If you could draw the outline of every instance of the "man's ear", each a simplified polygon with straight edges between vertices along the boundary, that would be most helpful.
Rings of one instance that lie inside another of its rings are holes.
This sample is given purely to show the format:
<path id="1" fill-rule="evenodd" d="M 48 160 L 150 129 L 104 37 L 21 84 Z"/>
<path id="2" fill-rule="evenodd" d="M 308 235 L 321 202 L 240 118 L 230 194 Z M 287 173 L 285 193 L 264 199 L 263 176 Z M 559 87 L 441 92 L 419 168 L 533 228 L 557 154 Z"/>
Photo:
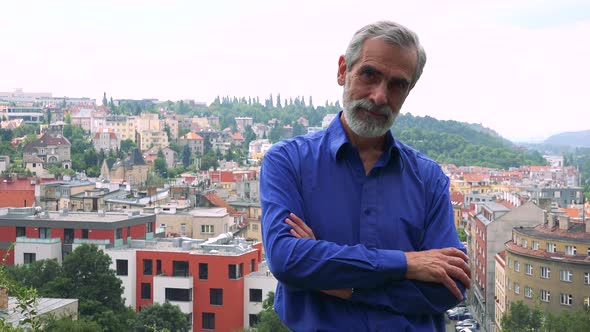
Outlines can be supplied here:
<path id="1" fill-rule="evenodd" d="M 337 81 L 340 86 L 344 86 L 346 79 L 347 68 L 345 59 L 343 55 L 339 56 L 338 66 Z"/>

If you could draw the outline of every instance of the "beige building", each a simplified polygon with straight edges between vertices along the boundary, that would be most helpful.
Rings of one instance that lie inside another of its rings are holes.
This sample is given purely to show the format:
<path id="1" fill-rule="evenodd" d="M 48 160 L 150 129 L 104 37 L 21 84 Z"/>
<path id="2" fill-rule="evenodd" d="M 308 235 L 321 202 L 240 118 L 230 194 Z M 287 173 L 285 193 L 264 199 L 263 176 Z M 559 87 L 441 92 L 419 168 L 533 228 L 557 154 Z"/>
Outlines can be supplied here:
<path id="1" fill-rule="evenodd" d="M 129 117 L 121 115 L 114 115 L 105 117 L 105 127 L 112 128 L 119 139 L 121 141 L 128 139 L 133 140 L 131 141 L 136 142 L 136 134 L 135 121 L 133 117 Z"/>
<path id="2" fill-rule="evenodd" d="M 548 213 L 544 223 L 533 227 L 514 227 L 512 239 L 505 244 L 506 252 L 507 304 L 519 300 L 530 306 L 540 305 L 541 310 L 556 312 L 563 310 L 576 310 L 590 305 L 590 221 L 573 220 L 567 216 Z"/>
<path id="3" fill-rule="evenodd" d="M 144 151 L 152 148 L 163 149 L 169 145 L 168 137 L 165 131 L 157 130 L 145 130 L 140 132 L 140 147 L 142 151 Z"/>
<path id="4" fill-rule="evenodd" d="M 496 255 L 495 256 L 495 293 L 494 297 L 495 305 L 495 319 L 496 331 L 501 331 L 501 320 L 505 313 L 506 309 L 506 299 L 505 288 L 506 284 L 505 267 L 505 261 L 506 253 L 507 252 L 503 251 Z"/>
<path id="5" fill-rule="evenodd" d="M 120 141 L 117 136 L 115 132 L 112 128 L 102 128 L 94 134 L 92 138 L 92 142 L 95 149 L 98 153 L 102 149 L 106 154 L 110 151 L 117 151 L 120 147 Z"/>
<path id="6" fill-rule="evenodd" d="M 165 126 L 167 126 L 170 130 L 171 139 L 175 140 L 178 139 L 179 133 L 179 124 L 178 120 L 173 119 L 169 118 L 165 118 L 164 121 Z"/>
<path id="7" fill-rule="evenodd" d="M 234 230 L 233 221 L 226 209 L 219 207 L 213 208 L 198 208 L 191 210 L 186 213 L 169 214 L 161 213 L 156 216 L 157 226 L 165 229 L 166 237 L 175 237 L 179 236 L 197 239 L 207 239 Z"/>
<path id="8" fill-rule="evenodd" d="M 190 150 L 193 155 L 203 155 L 204 153 L 204 138 L 197 134 L 193 132 L 190 132 L 185 135 L 184 135 L 179 139 L 178 144 L 181 146 L 188 145 Z"/>
<path id="9" fill-rule="evenodd" d="M 60 135 L 51 134 L 47 132 L 38 139 L 27 143 L 23 148 L 23 159 L 27 160 L 34 156 L 40 158 L 44 163 L 46 168 L 51 164 L 60 166 L 66 169 L 71 168 L 70 150 L 71 144 L 68 139 Z"/>
<path id="10" fill-rule="evenodd" d="M 149 131 L 159 131 L 164 129 L 159 119 L 159 115 L 154 113 L 141 113 L 140 115 L 134 118 L 136 128 L 138 132 Z"/>

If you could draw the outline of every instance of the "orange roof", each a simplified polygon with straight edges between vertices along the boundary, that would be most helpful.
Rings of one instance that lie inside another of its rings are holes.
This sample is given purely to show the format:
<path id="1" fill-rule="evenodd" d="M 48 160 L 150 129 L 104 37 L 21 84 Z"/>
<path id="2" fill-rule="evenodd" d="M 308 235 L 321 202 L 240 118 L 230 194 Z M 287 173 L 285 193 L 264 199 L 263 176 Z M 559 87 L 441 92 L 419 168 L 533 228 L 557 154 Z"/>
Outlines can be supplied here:
<path id="1" fill-rule="evenodd" d="M 231 138 L 234 140 L 244 140 L 244 138 L 241 133 L 238 132 L 233 134 L 232 133 Z"/>
<path id="2" fill-rule="evenodd" d="M 559 208 L 559 211 L 566 213 L 566 215 L 570 217 L 571 218 L 576 218 L 580 217 L 580 210 L 576 208 Z"/>
<path id="3" fill-rule="evenodd" d="M 467 173 L 463 175 L 464 180 L 470 182 L 482 182 L 487 180 L 486 176 L 484 174 L 472 173 Z"/>
<path id="4" fill-rule="evenodd" d="M 204 195 L 213 205 L 220 207 L 224 207 L 230 215 L 234 215 L 239 214 L 237 210 L 236 210 L 232 207 L 224 200 L 213 191 L 209 192 Z"/>
<path id="5" fill-rule="evenodd" d="M 180 139 L 191 140 L 203 140 L 203 137 L 193 132 L 189 132 L 180 138 Z"/>
<path id="6" fill-rule="evenodd" d="M 530 171 L 533 172 L 539 172 L 550 171 L 550 166 L 530 166 Z"/>

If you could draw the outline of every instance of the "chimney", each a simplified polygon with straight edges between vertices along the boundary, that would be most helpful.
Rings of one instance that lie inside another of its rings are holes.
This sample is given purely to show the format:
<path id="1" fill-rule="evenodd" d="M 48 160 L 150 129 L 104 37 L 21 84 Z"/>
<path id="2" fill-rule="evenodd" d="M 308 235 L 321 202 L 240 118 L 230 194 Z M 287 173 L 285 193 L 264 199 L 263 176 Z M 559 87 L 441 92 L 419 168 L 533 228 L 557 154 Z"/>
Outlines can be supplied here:
<path id="1" fill-rule="evenodd" d="M 0 311 L 7 311 L 8 309 L 8 291 L 6 288 L 0 287 Z"/>
<path id="2" fill-rule="evenodd" d="M 566 230 L 566 232 L 569 228 L 569 220 L 570 220 L 569 216 L 565 215 L 560 215 L 559 217 L 558 215 L 559 225 L 559 229 L 562 230 Z"/>
<path id="3" fill-rule="evenodd" d="M 557 220 L 556 216 L 552 213 L 548 213 L 548 221 L 547 228 L 551 230 L 554 228 Z"/>

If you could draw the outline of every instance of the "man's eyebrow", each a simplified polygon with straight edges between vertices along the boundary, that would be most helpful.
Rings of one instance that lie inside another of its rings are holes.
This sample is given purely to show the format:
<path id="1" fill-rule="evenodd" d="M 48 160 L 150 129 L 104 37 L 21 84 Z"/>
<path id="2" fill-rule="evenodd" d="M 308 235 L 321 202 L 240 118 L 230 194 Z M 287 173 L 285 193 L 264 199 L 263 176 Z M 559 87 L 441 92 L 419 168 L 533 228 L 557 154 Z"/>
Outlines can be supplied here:
<path id="1" fill-rule="evenodd" d="M 382 72 L 378 70 L 378 69 L 371 65 L 367 64 L 364 64 L 358 69 L 362 72 L 370 72 L 375 74 L 379 74 L 382 75 Z"/>

